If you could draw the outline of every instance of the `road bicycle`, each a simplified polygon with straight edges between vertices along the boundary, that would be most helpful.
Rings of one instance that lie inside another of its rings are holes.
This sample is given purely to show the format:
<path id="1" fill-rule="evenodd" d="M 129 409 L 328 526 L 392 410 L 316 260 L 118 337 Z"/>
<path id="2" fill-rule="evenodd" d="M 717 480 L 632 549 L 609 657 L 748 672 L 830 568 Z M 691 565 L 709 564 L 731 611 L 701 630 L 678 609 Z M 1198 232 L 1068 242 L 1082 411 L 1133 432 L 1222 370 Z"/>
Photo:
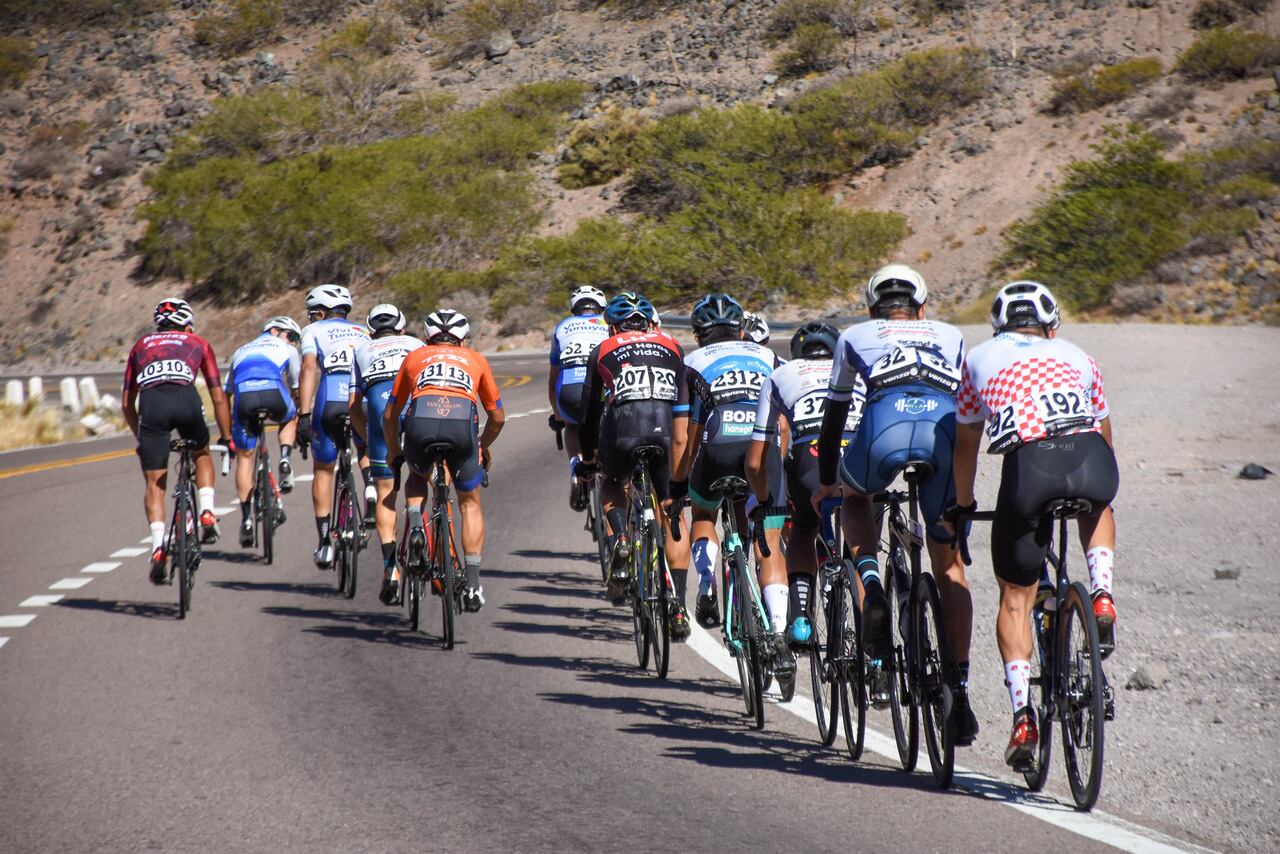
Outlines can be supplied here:
<path id="1" fill-rule="evenodd" d="M 666 679 L 669 668 L 671 610 L 674 606 L 673 589 L 666 564 L 664 532 L 658 516 L 659 508 L 652 478 L 653 464 L 667 451 L 659 446 L 641 446 L 633 451 L 634 470 L 632 475 L 626 526 L 632 546 L 629 561 L 628 599 L 632 612 L 635 645 L 640 668 L 647 668 L 651 656 L 657 678 Z"/>
<path id="2" fill-rule="evenodd" d="M 810 647 L 810 667 L 816 718 L 822 743 L 828 747 L 835 741 L 838 719 L 843 725 L 847 749 L 852 761 L 860 759 L 864 750 L 867 703 L 866 677 L 861 614 L 857 599 L 857 587 L 852 566 L 845 552 L 839 520 L 841 501 L 837 498 L 824 501 L 820 510 L 819 568 L 810 602 L 810 620 L 814 633 Z"/>
<path id="3" fill-rule="evenodd" d="M 334 480 L 332 506 L 329 523 L 330 537 L 333 549 L 337 591 L 350 599 L 355 597 L 357 585 L 358 553 L 367 545 L 368 533 L 362 522 L 362 495 L 355 482 L 352 462 L 353 454 L 351 446 L 352 429 L 349 415 L 345 413 L 340 416 L 337 443 L 339 450 Z"/>
<path id="4" fill-rule="evenodd" d="M 1060 498 L 1049 501 L 1041 512 L 1054 520 L 1057 531 L 1050 539 L 1041 587 L 1052 587 L 1052 594 L 1038 597 L 1031 618 L 1037 654 L 1033 659 L 1031 680 L 1040 737 L 1036 753 L 1025 767 L 1019 768 L 1029 789 L 1040 792 L 1047 782 L 1052 750 L 1052 730 L 1055 719 L 1061 730 L 1064 764 L 1076 809 L 1088 811 L 1097 803 L 1102 783 L 1106 722 L 1115 718 L 1115 699 L 1101 662 L 1110 651 L 1101 641 L 1089 591 L 1083 583 L 1069 579 L 1067 564 L 1069 538 L 1067 521 L 1093 513 L 1092 503 L 1082 498 Z M 969 513 L 962 516 L 976 521 L 991 521 L 994 511 Z M 960 539 L 965 564 L 971 563 L 965 535 Z"/>
<path id="5" fill-rule="evenodd" d="M 254 523 L 253 542 L 254 549 L 261 543 L 265 563 L 272 564 L 274 556 L 274 530 L 285 521 L 285 515 L 271 467 L 264 426 L 270 412 L 266 409 L 255 409 L 246 428 L 248 433 L 256 438 L 254 470 L 254 480 L 251 496 L 251 517 Z"/>
<path id="6" fill-rule="evenodd" d="M 950 787 L 954 774 L 954 734 L 950 719 L 953 702 L 952 683 L 955 667 L 946 636 L 939 594 L 934 576 L 922 566 L 926 533 L 919 517 L 919 485 L 934 476 L 932 465 L 910 460 L 902 468 L 907 491 L 887 491 L 877 495 L 886 529 L 883 585 L 889 608 L 890 652 L 880 665 L 885 672 L 897 748 L 903 769 L 913 772 L 917 760 L 920 723 L 924 726 L 925 741 L 935 784 L 940 788 Z"/>
<path id="7" fill-rule="evenodd" d="M 170 450 L 179 453 L 175 468 L 177 475 L 173 493 L 174 511 L 163 542 L 168 565 L 167 584 L 178 582 L 178 619 L 184 619 L 190 609 L 195 574 L 202 560 L 200 541 L 201 536 L 194 460 L 191 452 L 199 447 L 198 443 L 185 439 L 171 439 Z M 221 451 L 223 455 L 222 474 L 227 474 L 228 450 L 225 446 L 209 445 L 210 451 Z"/>
<path id="8" fill-rule="evenodd" d="M 406 514 L 404 535 L 401 540 L 400 558 L 410 625 L 414 631 L 419 630 L 421 608 L 428 584 L 441 601 L 441 635 L 445 649 L 454 649 L 456 639 L 455 618 L 462 610 L 463 585 L 461 580 L 462 568 L 452 518 L 452 501 L 446 461 L 454 449 L 450 443 L 433 443 L 426 446 L 432 492 L 429 515 L 424 521 L 425 528 L 411 528 Z"/>

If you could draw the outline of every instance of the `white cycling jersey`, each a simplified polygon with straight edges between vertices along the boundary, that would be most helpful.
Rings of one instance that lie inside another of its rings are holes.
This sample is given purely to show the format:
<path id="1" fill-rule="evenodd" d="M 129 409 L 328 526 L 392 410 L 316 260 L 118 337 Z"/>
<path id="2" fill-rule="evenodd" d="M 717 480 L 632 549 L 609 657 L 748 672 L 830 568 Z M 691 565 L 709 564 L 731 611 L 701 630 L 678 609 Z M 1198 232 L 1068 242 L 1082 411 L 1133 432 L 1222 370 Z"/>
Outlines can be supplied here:
<path id="1" fill-rule="evenodd" d="M 698 412 L 700 403 L 702 409 L 733 403 L 758 401 L 765 381 L 775 368 L 782 363 L 778 356 L 766 346 L 743 340 L 720 341 L 704 346 L 686 355 L 685 362 L 696 393 L 692 398 L 695 402 L 694 419 L 701 422 Z"/>
<path id="2" fill-rule="evenodd" d="M 900 384 L 923 383 L 954 395 L 960 383 L 960 368 L 965 353 L 962 333 L 951 324 L 928 320 L 894 320 L 872 319 L 844 330 L 838 342 L 829 395 L 831 399 L 838 401 L 850 400 L 860 378 L 864 381 L 869 393 Z"/>
<path id="3" fill-rule="evenodd" d="M 795 359 L 780 366 L 765 380 L 757 407 L 756 419 L 752 437 L 760 442 L 775 434 L 778 416 L 786 417 L 791 429 L 791 441 L 793 445 L 816 440 L 820 433 L 834 361 L 830 359 Z M 856 431 L 862 412 L 862 405 L 865 399 L 865 384 L 860 375 L 856 382 L 845 430 L 848 434 Z"/>
<path id="4" fill-rule="evenodd" d="M 300 372 L 300 356 L 298 350 L 282 338 L 264 332 L 239 348 L 233 354 L 225 382 L 225 389 L 229 392 L 240 391 L 252 391 L 270 388 L 278 388 L 282 382 L 292 389 L 298 389 Z"/>
<path id="5" fill-rule="evenodd" d="M 957 403 L 957 421 L 967 423 L 987 422 L 988 453 L 1003 454 L 1024 443 L 1067 433 L 1099 431 L 1099 422 L 1110 414 L 1098 365 L 1079 347 L 1063 339 L 1005 332 L 975 347 L 965 358 Z"/>
<path id="6" fill-rule="evenodd" d="M 311 323 L 302 330 L 301 349 L 302 356 L 315 355 L 319 367 L 324 374 L 339 373 L 351 374 L 354 362 L 354 353 L 356 346 L 370 338 L 364 326 L 346 318 L 333 317 Z"/>
<path id="7" fill-rule="evenodd" d="M 366 340 L 355 347 L 353 385 L 363 392 L 376 383 L 395 380 L 401 365 L 409 353 L 427 345 L 415 336 L 402 335 L 394 335 Z"/>
<path id="8" fill-rule="evenodd" d="M 558 385 L 585 383 L 586 367 L 592 351 L 609 336 L 608 326 L 601 315 L 570 315 L 558 324 L 552 336 L 550 355 L 550 363 L 559 370 Z"/>

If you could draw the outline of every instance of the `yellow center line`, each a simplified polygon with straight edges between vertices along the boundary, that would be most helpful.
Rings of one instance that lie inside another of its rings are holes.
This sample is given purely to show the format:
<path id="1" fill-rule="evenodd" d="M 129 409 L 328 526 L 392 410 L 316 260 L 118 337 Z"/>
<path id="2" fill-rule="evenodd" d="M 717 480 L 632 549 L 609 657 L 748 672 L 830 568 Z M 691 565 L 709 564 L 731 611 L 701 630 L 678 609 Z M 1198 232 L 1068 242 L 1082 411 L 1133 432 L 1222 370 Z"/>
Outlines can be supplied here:
<path id="1" fill-rule="evenodd" d="M 113 460 L 135 455 L 135 450 L 127 449 L 84 456 L 5 470 L 0 470 L 0 480 L 29 474 L 85 464 Z"/>
<path id="2" fill-rule="evenodd" d="M 503 389 L 512 389 L 520 387 L 531 381 L 532 375 L 500 375 L 500 387 Z"/>

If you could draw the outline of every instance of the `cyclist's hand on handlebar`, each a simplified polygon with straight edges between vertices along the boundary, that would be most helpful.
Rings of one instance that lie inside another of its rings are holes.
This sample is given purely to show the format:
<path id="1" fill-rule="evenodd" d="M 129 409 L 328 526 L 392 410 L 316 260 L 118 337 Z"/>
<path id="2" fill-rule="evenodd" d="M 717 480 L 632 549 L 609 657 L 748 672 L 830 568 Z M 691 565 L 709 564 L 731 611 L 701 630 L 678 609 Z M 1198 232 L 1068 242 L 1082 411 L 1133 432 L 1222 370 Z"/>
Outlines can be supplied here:
<path id="1" fill-rule="evenodd" d="M 296 442 L 300 448 L 308 448 L 313 438 L 312 416 L 309 412 L 305 414 L 300 414 L 297 419 Z"/>
<path id="2" fill-rule="evenodd" d="M 548 426 L 553 431 L 559 431 L 565 428 L 566 422 L 558 417 L 555 413 L 551 413 L 548 417 Z"/>
<path id="3" fill-rule="evenodd" d="M 482 468 L 487 472 L 489 471 L 492 461 L 492 455 L 490 449 L 486 447 L 481 449 L 481 458 Z"/>
<path id="4" fill-rule="evenodd" d="M 225 447 L 228 454 L 234 455 L 238 450 L 233 438 L 222 436 L 220 436 L 217 443 Z"/>
<path id="5" fill-rule="evenodd" d="M 967 505 L 959 505 L 953 500 L 949 500 L 943 510 L 942 517 L 946 522 L 950 523 L 954 526 L 955 522 L 962 517 L 970 515 L 977 511 L 978 506 L 976 500 Z"/>
<path id="6" fill-rule="evenodd" d="M 822 514 L 822 503 L 830 498 L 839 498 L 842 494 L 842 487 L 838 484 L 820 484 L 813 492 L 811 496 L 811 503 L 816 512 Z"/>
<path id="7" fill-rule="evenodd" d="M 670 481 L 669 490 L 670 497 L 675 501 L 683 501 L 687 496 L 689 492 L 689 484 L 687 479 L 682 481 L 678 481 L 674 480 Z"/>

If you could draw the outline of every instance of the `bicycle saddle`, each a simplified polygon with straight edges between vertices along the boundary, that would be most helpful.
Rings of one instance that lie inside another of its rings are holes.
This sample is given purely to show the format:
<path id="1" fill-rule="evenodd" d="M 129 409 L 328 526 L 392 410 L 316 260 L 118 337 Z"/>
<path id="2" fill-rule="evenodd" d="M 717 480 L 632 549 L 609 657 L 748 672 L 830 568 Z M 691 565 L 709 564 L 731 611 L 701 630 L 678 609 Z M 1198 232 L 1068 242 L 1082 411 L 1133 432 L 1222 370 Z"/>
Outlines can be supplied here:
<path id="1" fill-rule="evenodd" d="M 453 444 L 446 442 L 434 442 L 426 445 L 425 452 L 428 457 L 446 456 L 454 451 Z"/>
<path id="2" fill-rule="evenodd" d="M 1045 503 L 1042 513 L 1058 519 L 1069 519 L 1092 514 L 1093 506 L 1089 500 L 1081 498 L 1056 498 Z"/>
<path id="3" fill-rule="evenodd" d="M 634 449 L 631 455 L 633 460 L 639 463 L 645 463 L 653 460 L 665 454 L 665 450 L 662 446 L 656 445 L 643 445 Z"/>
<path id="4" fill-rule="evenodd" d="M 745 479 L 735 476 L 726 476 L 718 479 L 712 483 L 710 490 L 713 495 L 735 494 L 744 493 L 748 490 L 748 485 Z"/>

